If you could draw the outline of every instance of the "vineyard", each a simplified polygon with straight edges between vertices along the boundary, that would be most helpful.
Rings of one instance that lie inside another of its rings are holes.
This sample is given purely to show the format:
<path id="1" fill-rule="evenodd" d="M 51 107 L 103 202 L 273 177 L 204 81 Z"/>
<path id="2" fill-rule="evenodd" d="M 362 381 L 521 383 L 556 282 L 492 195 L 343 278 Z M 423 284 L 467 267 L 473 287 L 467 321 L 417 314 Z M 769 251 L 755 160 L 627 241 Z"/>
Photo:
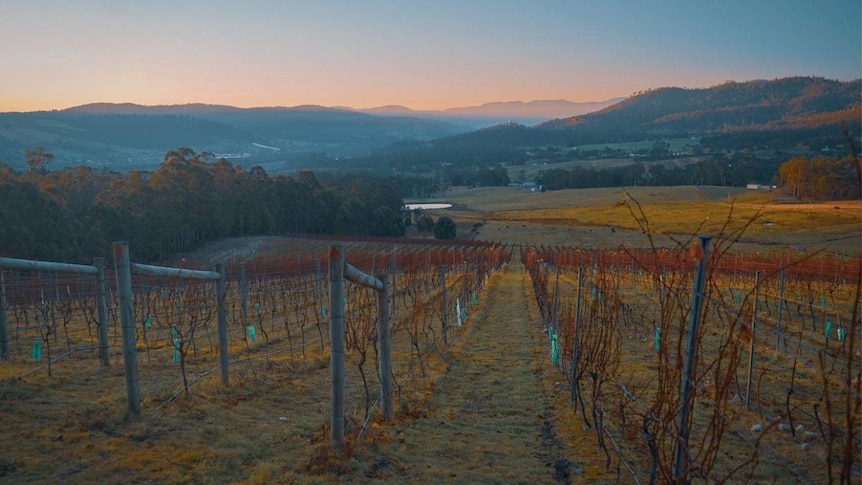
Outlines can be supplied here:
<path id="1" fill-rule="evenodd" d="M 605 457 L 605 463 L 622 482 L 674 483 L 694 479 L 710 482 L 850 483 L 860 476 L 860 391 L 859 258 L 777 251 L 766 255 L 729 253 L 727 240 L 718 239 L 711 248 L 708 240 L 687 242 L 685 250 L 584 250 L 561 247 L 523 247 L 522 256 L 533 280 L 536 301 L 542 313 L 553 363 L 567 378 L 572 393 L 567 398 L 574 412 L 570 425 L 589 429 L 597 451 Z M 704 280 L 698 282 L 698 265 Z"/>
<path id="2" fill-rule="evenodd" d="M 0 296 L 7 335 L 0 369 L 3 422 L 15 424 L 0 436 L 5 449 L 17 450 L 16 441 L 39 443 L 37 450 L 0 459 L 0 476 L 35 482 L 67 477 L 87 479 L 131 469 L 172 483 L 226 475 L 260 484 L 277 476 L 286 482 L 349 481 L 360 449 L 378 450 L 383 456 L 370 464 L 365 479 L 394 459 L 383 451 L 400 444 L 393 426 L 426 419 L 430 400 L 440 377 L 450 371 L 452 349 L 474 345 L 469 334 L 474 310 L 502 303 L 487 300 L 486 283 L 511 262 L 526 269 L 540 318 L 531 323 L 548 345 L 546 359 L 554 375 L 534 374 L 566 383 L 558 392 L 554 422 L 563 436 L 590 442 L 606 473 L 620 483 L 746 482 L 757 483 L 850 483 L 860 475 L 860 392 L 859 258 L 784 251 L 756 254 L 732 252 L 727 239 L 687 241 L 677 249 L 586 249 L 558 246 L 503 246 L 483 243 L 439 244 L 424 241 L 328 240 L 259 237 L 172 261 L 175 276 L 131 275 L 131 302 L 140 401 L 137 411 L 124 392 L 122 298 L 116 271 L 104 271 L 104 283 L 91 273 L 7 269 L 0 271 Z M 380 303 L 377 290 L 349 279 L 343 286 L 344 410 L 344 441 L 333 447 L 330 398 L 333 303 L 330 276 L 333 247 L 339 248 L 350 267 L 387 284 L 385 303 Z M 381 316 L 385 311 L 390 328 L 391 368 L 382 366 Z M 179 277 L 182 271 L 215 274 L 220 280 Z M 226 316 L 226 348 L 219 327 L 220 311 Z M 52 457 L 63 452 L 70 458 L 58 464 Z M 383 411 L 394 400 L 394 419 Z M 223 450 L 248 449 L 238 457 Z M 92 448 L 102 460 L 94 469 Z M 101 317 L 100 291 L 107 302 Z M 254 428 L 254 436 L 233 431 Z M 566 482 L 568 471 L 553 478 Z M 58 402 L 67 410 L 57 416 Z"/>
<path id="3" fill-rule="evenodd" d="M 225 267 L 225 292 L 231 389 L 282 379 L 311 379 L 303 410 L 289 409 L 291 416 L 301 411 L 319 435 L 326 426 L 328 381 L 326 361 L 330 344 L 329 319 L 328 241 L 308 239 L 281 239 L 279 244 L 254 242 L 209 256 L 207 263 L 190 259 L 182 262 L 188 266 L 217 262 Z M 101 395 L 100 402 L 113 401 L 118 412 L 125 409 L 116 367 L 122 362 L 120 323 L 114 275 L 106 272 L 108 355 L 100 356 L 97 281 L 92 275 L 16 269 L 2 271 L 3 308 L 8 330 L 8 357 L 0 366 L 3 378 L 21 385 L 4 386 L 3 396 L 40 394 L 39 384 L 77 383 L 87 395 Z M 402 412 L 420 408 L 425 397 L 428 375 L 440 364 L 435 354 L 448 340 L 457 338 L 489 275 L 511 259 L 511 248 L 467 242 L 462 245 L 391 243 L 346 240 L 341 243 L 350 266 L 388 280 L 390 328 L 395 401 Z M 169 405 L 194 396 L 196 387 L 209 390 L 216 385 L 218 372 L 228 366 L 219 365 L 216 281 L 139 275 L 132 278 L 137 363 L 143 415 L 153 415 L 173 409 Z M 347 377 L 346 406 L 348 445 L 368 431 L 371 420 L 380 414 L 381 393 L 378 354 L 378 305 L 373 289 L 346 282 L 344 288 L 344 345 Z M 239 401 L 250 397 L 238 391 Z M 67 394 L 63 399 L 81 399 Z M 91 376 L 81 382 L 82 373 Z"/>

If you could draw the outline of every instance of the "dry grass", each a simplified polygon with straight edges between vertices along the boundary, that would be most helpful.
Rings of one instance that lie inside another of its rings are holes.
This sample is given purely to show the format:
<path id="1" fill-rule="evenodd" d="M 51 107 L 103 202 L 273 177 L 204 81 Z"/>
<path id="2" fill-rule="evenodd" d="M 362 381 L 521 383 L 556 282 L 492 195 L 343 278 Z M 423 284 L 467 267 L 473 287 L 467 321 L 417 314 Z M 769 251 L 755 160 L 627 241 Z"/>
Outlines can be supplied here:
<path id="1" fill-rule="evenodd" d="M 485 303 L 469 321 L 469 330 L 447 356 L 447 372 L 439 381 L 422 417 L 399 426 L 393 431 L 399 440 L 384 447 L 388 458 L 409 468 L 409 480 L 416 483 L 547 483 L 564 482 L 591 461 L 590 455 L 572 455 L 567 441 L 556 435 L 557 411 L 551 388 L 556 372 L 547 365 L 547 355 L 543 348 L 542 322 L 528 295 L 532 291 L 521 264 L 513 264 L 494 278 Z"/>
<path id="2" fill-rule="evenodd" d="M 636 220 L 621 202 L 628 198 L 627 193 L 642 205 L 660 245 L 673 245 L 671 239 L 660 235 L 665 234 L 675 237 L 688 236 L 700 226 L 700 233 L 716 234 L 732 212 L 734 224 L 740 226 L 757 216 L 757 220 L 735 246 L 737 250 L 763 250 L 776 247 L 837 251 L 855 256 L 862 253 L 862 204 L 857 201 L 818 203 L 789 203 L 776 192 L 747 190 L 738 188 L 685 186 L 681 187 L 650 187 L 612 188 L 566 190 L 538 193 L 511 187 L 496 188 L 452 189 L 442 200 L 456 204 L 456 209 L 442 212 L 452 216 L 462 226 L 462 233 L 467 234 L 474 223 L 482 225 L 470 234 L 475 238 L 514 244 L 537 244 L 591 247 L 638 247 L 646 244 L 646 239 Z"/>
<path id="3" fill-rule="evenodd" d="M 96 359 L 68 361 L 56 364 L 54 378 L 40 373 L 21 380 L 6 378 L 0 391 L 6 405 L 0 413 L 6 425 L 0 439 L 7 453 L 4 478 L 21 483 L 55 483 L 59 480 L 108 483 L 172 483 L 197 482 L 230 483 L 253 476 L 259 466 L 294 469 L 299 469 L 309 457 L 309 447 L 322 423 L 328 394 L 325 384 L 328 371 L 322 356 L 299 362 L 273 358 L 266 365 L 235 369 L 232 387 L 222 390 L 215 376 L 204 378 L 190 394 L 155 412 L 166 395 L 152 395 L 160 380 L 173 380 L 170 375 L 153 375 L 153 371 L 163 373 L 165 368 L 141 365 L 142 391 L 145 396 L 143 417 L 129 419 L 124 415 L 125 403 L 122 364 L 101 370 Z M 5 375 L 30 365 L 24 361 L 3 367 Z"/>

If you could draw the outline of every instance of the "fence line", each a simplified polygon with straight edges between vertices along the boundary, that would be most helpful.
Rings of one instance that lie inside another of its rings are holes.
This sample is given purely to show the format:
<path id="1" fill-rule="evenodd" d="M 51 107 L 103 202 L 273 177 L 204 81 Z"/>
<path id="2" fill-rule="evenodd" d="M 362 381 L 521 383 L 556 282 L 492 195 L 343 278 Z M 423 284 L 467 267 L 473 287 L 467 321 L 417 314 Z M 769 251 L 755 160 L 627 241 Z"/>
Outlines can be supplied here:
<path id="1" fill-rule="evenodd" d="M 138 381 L 137 364 L 136 337 L 131 274 L 188 279 L 216 280 L 217 318 L 218 326 L 219 356 L 222 386 L 229 386 L 229 366 L 224 267 L 222 263 L 216 264 L 216 271 L 202 271 L 168 267 L 163 267 L 131 263 L 128 242 L 122 241 L 113 244 L 117 276 L 118 300 L 120 311 L 129 414 L 141 415 L 141 400 Z"/>
<path id="2" fill-rule="evenodd" d="M 215 350 L 212 322 L 215 310 L 211 299 L 206 295 L 214 285 L 219 313 L 218 350 L 223 386 L 228 384 L 229 366 L 228 339 L 244 341 L 251 352 L 255 334 L 247 328 L 257 325 L 259 335 L 265 325 L 275 344 L 286 329 L 293 355 L 295 338 L 301 337 L 303 357 L 306 343 L 316 343 L 316 334 L 328 323 L 320 264 L 312 258 L 296 259 L 307 270 L 303 275 L 261 259 L 251 264 L 262 264 L 267 273 L 248 282 L 244 276 L 245 264 L 241 264 L 229 288 L 224 283 L 226 269 L 218 264 L 213 272 L 131 262 L 129 243 L 116 241 L 113 248 L 116 296 L 106 283 L 104 259 L 94 259 L 94 266 L 7 259 L 8 267 L 20 270 L 10 296 L 13 307 L 0 303 L 0 310 L 14 307 L 15 334 L 32 335 L 34 323 L 66 329 L 66 341 L 71 351 L 57 359 L 48 354 L 50 364 L 82 350 L 99 348 L 103 357 L 108 358 L 108 320 L 114 325 L 114 351 L 122 350 L 128 416 L 142 414 L 142 385 L 146 388 L 149 376 L 139 375 L 139 365 L 146 365 L 174 344 L 176 360 L 176 326 L 188 334 L 187 345 L 196 352 L 209 341 L 209 353 Z M 383 419 L 392 420 L 395 376 L 391 362 L 392 342 L 385 337 L 410 334 L 409 324 L 399 320 L 392 329 L 389 317 L 395 313 L 390 304 L 421 305 L 424 325 L 440 338 L 439 319 L 463 314 L 456 307 L 464 308 L 482 285 L 474 276 L 490 271 L 505 258 L 506 248 L 488 246 L 487 254 L 474 247 L 441 250 L 437 248 L 409 249 L 404 253 L 382 255 L 356 249 L 354 265 L 345 263 L 342 282 L 349 282 L 376 291 L 377 302 L 368 294 L 360 301 L 351 301 L 348 318 L 369 328 L 362 320 L 377 311 L 375 338 L 380 395 L 374 406 L 381 404 Z M 95 319 L 94 296 L 117 303 L 99 312 L 99 347 L 93 346 L 95 333 L 91 331 L 88 347 L 86 333 Z M 58 278 L 29 271 L 81 270 L 80 274 L 97 276 L 95 295 L 91 283 L 81 284 L 82 278 Z M 449 278 L 436 267 L 452 261 L 454 270 Z M 232 297 L 231 326 L 228 330 L 226 294 Z M 452 309 L 440 294 L 454 291 Z M 175 280 L 197 280 L 216 283 L 195 284 L 182 283 Z M 184 367 L 182 393 L 190 386 Z M 0 299 L 5 302 L 6 285 L 2 283 Z M 239 337 L 235 323 L 241 322 L 243 334 Z M 418 343 L 415 347 L 421 365 L 422 353 Z M 366 411 L 368 415 L 369 390 L 366 385 Z M 257 317 L 248 318 L 248 310 L 257 311 Z M 330 352 L 337 346 L 330 335 Z M 321 332 L 320 345 L 322 351 L 326 342 Z M 138 359 L 146 345 L 145 361 Z M 254 291 L 249 309 L 249 289 Z M 406 355 L 413 360 L 412 345 Z M 422 330 L 411 338 L 422 339 Z M 7 275 L 0 271 L 0 280 L 5 281 Z M 87 322 L 87 329 L 75 326 Z M 393 294 L 396 282 L 399 294 Z M 300 330 L 291 337 L 291 329 Z M 343 403 L 339 414 L 344 417 Z M 440 309 L 437 298 L 444 303 Z"/>
<path id="3" fill-rule="evenodd" d="M 375 278 L 364 273 L 347 263 L 343 243 L 331 243 L 329 261 L 330 269 L 330 336 L 332 389 L 331 394 L 331 438 L 334 444 L 340 448 L 344 445 L 344 310 L 343 283 L 344 279 L 375 290 L 377 294 L 377 304 L 379 328 L 377 342 L 380 356 L 379 373 L 381 384 L 381 394 L 385 419 L 391 420 L 393 416 L 392 401 L 391 354 L 391 335 L 389 330 L 388 303 L 388 283 L 385 275 Z"/>
<path id="4" fill-rule="evenodd" d="M 108 349 L 107 316 L 107 301 L 105 289 L 105 267 L 103 258 L 94 258 L 93 266 L 75 264 L 39 261 L 13 258 L 0 258 L 0 268 L 29 270 L 34 271 L 52 271 L 96 275 L 97 289 L 98 324 L 100 358 L 103 366 L 109 366 Z M 0 359 L 5 360 L 9 359 L 8 340 L 8 320 L 6 314 L 6 296 L 4 271 L 0 270 Z"/>

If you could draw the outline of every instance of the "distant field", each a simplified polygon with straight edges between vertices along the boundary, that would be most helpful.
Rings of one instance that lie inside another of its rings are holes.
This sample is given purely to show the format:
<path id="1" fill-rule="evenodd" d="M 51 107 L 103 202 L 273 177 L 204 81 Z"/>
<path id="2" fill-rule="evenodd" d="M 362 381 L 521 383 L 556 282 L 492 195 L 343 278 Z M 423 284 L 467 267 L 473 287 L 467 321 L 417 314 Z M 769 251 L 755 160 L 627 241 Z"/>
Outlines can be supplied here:
<path id="1" fill-rule="evenodd" d="M 656 235 L 669 235 L 682 240 L 696 232 L 717 236 L 727 222 L 727 230 L 734 230 L 753 220 L 738 243 L 740 249 L 753 250 L 786 247 L 808 250 L 823 249 L 857 255 L 862 251 L 862 206 L 858 201 L 818 203 L 789 203 L 775 191 L 752 191 L 743 188 L 684 186 L 680 187 L 627 187 L 628 198 L 621 188 L 606 188 L 532 192 L 513 187 L 497 188 L 453 189 L 440 200 L 456 204 L 452 210 L 438 212 L 448 214 L 461 223 L 463 232 L 476 223 L 483 224 L 473 231 L 473 237 L 513 244 L 530 243 L 589 247 L 642 246 L 649 244 L 637 220 L 624 202 L 634 207 L 636 202 L 640 204 L 651 232 Z M 657 237 L 659 244 L 673 244 L 668 237 Z"/>
<path id="2" fill-rule="evenodd" d="M 623 142 L 620 143 L 598 144 L 578 146 L 580 150 L 599 150 L 606 148 L 632 151 L 640 149 L 648 149 L 654 146 L 655 142 L 650 140 L 641 140 L 643 141 Z M 700 138 L 675 138 L 677 139 L 662 140 L 668 143 L 670 151 L 681 151 L 688 146 L 695 146 L 700 144 Z"/>
<path id="3" fill-rule="evenodd" d="M 564 170 L 570 170 L 574 168 L 608 169 L 632 165 L 636 159 L 628 158 L 599 158 L 601 159 L 581 160 L 574 160 L 556 163 L 533 162 L 520 166 L 513 166 L 507 167 L 507 171 L 508 175 L 511 180 L 520 180 L 522 176 L 525 181 L 533 181 L 539 173 L 553 169 Z M 643 162 L 647 166 L 658 164 L 663 164 L 668 166 L 679 167 L 695 163 L 703 159 L 703 157 L 693 156 L 689 157 L 655 161 Z"/>
<path id="4" fill-rule="evenodd" d="M 542 160 L 521 166 L 508 167 L 508 174 L 511 180 L 518 180 L 523 176 L 527 182 L 533 180 L 539 172 L 554 169 L 570 170 L 575 167 L 602 169 L 631 165 L 635 160 L 631 158 L 621 158 L 613 159 L 601 158 L 590 160 L 575 160 L 556 163 L 543 163 Z M 639 150 L 652 148 L 656 142 L 649 140 L 628 142 L 597 144 L 578 146 L 579 150 L 601 150 L 605 149 L 620 150 L 630 153 Z M 683 152 L 692 147 L 700 144 L 699 138 L 678 138 L 664 141 L 668 143 L 670 152 Z M 682 166 L 699 161 L 704 157 L 693 156 L 685 158 L 651 162 L 646 164 L 661 163 L 676 166 Z"/>
<path id="5" fill-rule="evenodd" d="M 443 199 L 448 202 L 465 205 L 475 210 L 493 212 L 508 210 L 546 208 L 596 207 L 620 202 L 623 197 L 623 188 L 599 188 L 533 192 L 514 187 L 483 187 L 470 189 L 458 187 L 450 190 Z M 704 187 L 682 186 L 680 187 L 626 187 L 626 191 L 643 202 L 697 202 L 705 199 L 715 201 L 726 200 L 728 196 L 733 197 L 745 196 L 746 200 L 753 198 L 763 198 L 763 193 L 755 193 L 744 188 L 728 187 Z"/>

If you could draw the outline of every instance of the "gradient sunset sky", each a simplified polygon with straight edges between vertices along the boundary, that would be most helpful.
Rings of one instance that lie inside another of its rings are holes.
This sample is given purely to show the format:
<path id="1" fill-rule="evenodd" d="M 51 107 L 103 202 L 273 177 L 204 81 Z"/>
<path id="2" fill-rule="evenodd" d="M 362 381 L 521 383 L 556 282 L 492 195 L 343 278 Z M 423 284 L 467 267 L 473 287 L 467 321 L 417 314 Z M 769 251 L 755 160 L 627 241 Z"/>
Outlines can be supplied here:
<path id="1" fill-rule="evenodd" d="M 199 102 L 247 107 L 311 105 L 365 107 L 396 104 L 416 109 L 438 109 L 500 101 L 548 99 L 598 101 L 662 86 L 707 87 L 729 80 L 741 81 L 798 75 L 850 80 L 862 77 L 862 2 L 858 0 L 534 0 L 369 0 L 131 1 L 109 0 L 0 0 L 0 111 L 59 109 L 94 102 L 130 102 L 149 105 Z"/>

